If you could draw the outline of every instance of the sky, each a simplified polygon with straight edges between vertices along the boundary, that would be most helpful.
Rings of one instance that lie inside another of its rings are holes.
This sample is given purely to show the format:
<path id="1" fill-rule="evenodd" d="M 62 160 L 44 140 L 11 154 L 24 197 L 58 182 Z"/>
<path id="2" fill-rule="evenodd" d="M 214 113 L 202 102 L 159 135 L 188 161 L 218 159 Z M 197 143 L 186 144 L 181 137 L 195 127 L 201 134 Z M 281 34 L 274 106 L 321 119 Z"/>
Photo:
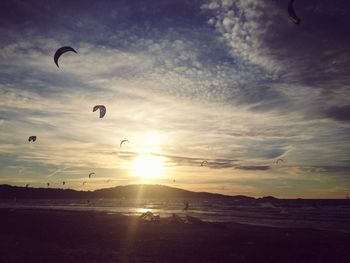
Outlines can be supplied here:
<path id="1" fill-rule="evenodd" d="M 350 13 L 350 2 L 345 0 L 323 0 L 295 1 L 295 11 L 301 19 L 301 25 L 295 25 L 288 16 L 287 7 L 289 1 L 218 0 L 80 1 L 6 0 L 0 2 L 0 183 L 22 186 L 29 184 L 34 187 L 63 187 L 84 190 L 91 190 L 118 185 L 145 183 L 163 184 L 195 191 L 206 191 L 234 195 L 240 194 L 258 197 L 269 195 L 285 198 L 343 198 L 350 193 Z M 52 60 L 56 50 L 63 46 L 72 46 L 78 53 L 68 52 L 61 56 L 59 69 Z M 105 105 L 108 110 L 102 119 L 91 109 L 96 105 Z M 32 135 L 37 135 L 37 142 L 29 143 L 27 138 Z M 120 147 L 120 142 L 125 139 L 130 140 Z M 285 160 L 276 164 L 278 158 Z M 96 173 L 89 179 L 90 172 Z"/>

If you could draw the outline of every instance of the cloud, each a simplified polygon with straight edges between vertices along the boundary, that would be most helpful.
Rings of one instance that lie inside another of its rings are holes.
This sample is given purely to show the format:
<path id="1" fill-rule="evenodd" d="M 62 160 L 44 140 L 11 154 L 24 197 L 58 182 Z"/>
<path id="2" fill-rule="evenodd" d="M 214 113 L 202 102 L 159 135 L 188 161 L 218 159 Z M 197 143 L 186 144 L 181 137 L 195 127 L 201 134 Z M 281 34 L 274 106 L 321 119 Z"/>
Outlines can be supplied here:
<path id="1" fill-rule="evenodd" d="M 347 114 L 349 102 L 348 78 L 349 60 L 344 54 L 348 53 L 347 17 L 337 8 L 332 8 L 331 14 L 325 15 L 328 4 L 322 2 L 315 11 L 311 3 L 302 3 L 297 9 L 304 22 L 299 28 L 289 22 L 284 4 L 271 1 L 174 1 L 153 2 L 146 5 L 138 2 L 89 2 L 85 5 L 74 3 L 59 4 L 30 2 L 8 2 L 1 11 L 0 48 L 0 160 L 8 166 L 32 167 L 15 176 L 17 181 L 44 177 L 65 167 L 71 168 L 55 174 L 62 177 L 68 175 L 77 180 L 93 169 L 129 182 L 135 181 L 131 162 L 142 154 L 148 153 L 163 158 L 169 177 L 176 175 L 193 188 L 202 183 L 193 179 L 199 173 L 207 186 L 217 188 L 213 178 L 224 184 L 236 178 L 307 176 L 313 178 L 333 173 L 335 181 L 346 173 L 341 169 L 326 170 L 320 167 L 343 167 L 347 161 L 349 130 Z M 72 45 L 79 54 L 66 54 L 61 57 L 59 70 L 53 62 L 53 54 L 61 45 Z M 91 111 L 95 104 L 105 104 L 108 112 L 102 120 Z M 272 166 L 274 159 L 282 157 L 287 161 L 284 168 Z M 28 145 L 26 141 L 29 135 L 38 135 L 37 143 Z M 128 139 L 131 143 L 120 152 L 119 144 L 122 139 Z M 17 20 L 6 12 L 10 9 L 19 16 Z M 0 174 L 13 174 L 13 170 L 4 168 Z M 204 159 L 210 164 L 203 169 L 199 166 Z M 259 191 L 251 185 L 246 190 Z M 253 174 L 259 169 L 265 173 Z"/>
<path id="2" fill-rule="evenodd" d="M 310 118 L 323 118 L 323 105 L 333 100 L 333 104 L 348 104 L 349 102 L 345 97 L 341 98 L 336 94 L 342 94 L 349 80 L 349 76 L 346 72 L 350 69 L 350 60 L 342 55 L 349 51 L 350 36 L 343 33 L 348 31 L 346 25 L 349 18 L 339 10 L 340 19 L 335 19 L 334 8 L 330 8 L 325 2 L 319 3 L 316 8 L 314 3 L 303 3 L 298 5 L 298 10 L 306 20 L 301 26 L 297 27 L 289 21 L 286 8 L 282 3 L 267 1 L 240 1 L 210 1 L 202 5 L 202 10 L 208 17 L 209 24 L 217 30 L 219 36 L 228 47 L 240 70 L 239 75 L 243 76 L 242 71 L 244 71 L 244 81 L 233 85 L 232 89 L 236 91 L 234 97 L 242 104 L 253 104 L 251 110 L 276 111 L 285 114 L 292 111 L 305 115 Z M 337 1 L 338 5 L 347 8 L 348 4 L 343 1 Z M 328 15 L 315 15 L 315 9 Z M 303 97 L 296 97 L 295 94 L 304 93 Z"/>
<path id="3" fill-rule="evenodd" d="M 218 169 L 231 168 L 237 166 L 240 160 L 227 159 L 206 159 L 202 157 L 191 157 L 171 155 L 166 154 L 162 153 L 146 152 L 141 152 L 119 151 L 114 152 L 98 152 L 101 154 L 106 154 L 115 155 L 119 157 L 117 158 L 128 160 L 133 160 L 138 157 L 144 155 L 154 156 L 163 158 L 166 166 L 170 167 L 179 166 L 188 166 L 201 167 L 201 165 L 204 160 L 209 163 L 205 166 L 209 168 Z"/>
<path id="4" fill-rule="evenodd" d="M 69 168 L 67 167 L 63 168 L 61 168 L 56 170 L 45 177 L 49 178 L 53 176 L 66 170 L 67 169 Z"/>
<path id="5" fill-rule="evenodd" d="M 244 170 L 255 171 L 265 171 L 270 169 L 270 166 L 238 166 L 234 168 Z"/>
<path id="6" fill-rule="evenodd" d="M 231 168 L 235 166 L 236 166 L 239 161 L 240 160 L 220 159 L 207 159 L 196 157 L 190 157 L 178 156 L 166 155 L 162 154 L 161 156 L 167 158 L 167 162 L 173 165 L 180 166 L 193 166 L 200 167 L 202 163 L 204 160 L 208 162 L 209 163 L 205 166 L 207 167 L 215 169 Z"/>
<path id="7" fill-rule="evenodd" d="M 327 116 L 336 120 L 345 121 L 349 121 L 350 119 L 350 105 L 346 105 L 344 106 L 334 106 L 327 109 L 325 113 L 326 115 Z"/>
<path id="8" fill-rule="evenodd" d="M 263 40 L 269 31 L 269 28 L 273 26 L 272 21 L 277 14 L 272 5 L 264 1 L 255 1 L 251 0 L 247 1 L 241 0 L 243 1 L 212 1 L 207 4 L 202 5 L 202 10 L 206 11 L 207 10 L 215 15 L 209 19 L 209 24 L 213 24 L 218 32 L 222 35 L 222 38 L 230 48 L 232 55 L 244 64 L 241 66 L 245 67 L 245 63 L 249 63 L 255 65 L 260 66 L 272 73 L 280 71 L 283 68 L 281 64 L 271 56 L 272 51 L 265 47 Z M 269 13 L 268 17 L 264 14 Z"/>

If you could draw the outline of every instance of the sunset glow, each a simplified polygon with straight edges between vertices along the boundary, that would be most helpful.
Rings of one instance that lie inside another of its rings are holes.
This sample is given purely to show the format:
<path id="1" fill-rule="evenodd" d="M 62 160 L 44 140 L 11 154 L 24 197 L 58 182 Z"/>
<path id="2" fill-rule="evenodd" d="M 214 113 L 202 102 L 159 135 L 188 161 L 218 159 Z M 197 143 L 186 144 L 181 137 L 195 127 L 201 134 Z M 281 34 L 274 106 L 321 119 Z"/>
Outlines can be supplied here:
<path id="1" fill-rule="evenodd" d="M 149 179 L 159 179 L 163 177 L 164 175 L 163 163 L 163 159 L 160 157 L 149 155 L 141 155 L 134 160 L 133 165 L 134 174 L 139 177 L 143 180 L 147 181 Z"/>

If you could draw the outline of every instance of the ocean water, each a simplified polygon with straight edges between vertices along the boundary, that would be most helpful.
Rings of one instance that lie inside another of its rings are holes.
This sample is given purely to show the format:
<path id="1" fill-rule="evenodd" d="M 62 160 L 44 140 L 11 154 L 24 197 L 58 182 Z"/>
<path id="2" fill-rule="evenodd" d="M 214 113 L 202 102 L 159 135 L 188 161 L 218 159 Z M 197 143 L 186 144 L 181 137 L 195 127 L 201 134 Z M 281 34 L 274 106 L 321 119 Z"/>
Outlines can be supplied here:
<path id="1" fill-rule="evenodd" d="M 170 216 L 174 213 L 181 215 L 187 214 L 199 218 L 204 221 L 215 222 L 234 222 L 246 224 L 279 227 L 308 228 L 320 229 L 337 231 L 350 232 L 350 203 L 345 200 L 337 202 L 336 201 L 327 203 L 315 204 L 315 202 L 306 202 L 306 201 L 294 203 L 289 201 L 280 201 L 276 204 L 271 202 L 251 202 L 248 204 L 238 202 L 221 200 L 189 200 L 189 207 L 188 211 L 183 211 L 184 205 L 183 200 L 161 200 L 145 199 L 141 200 L 127 199 L 101 199 L 85 200 L 75 199 L 71 200 L 67 199 L 57 199 L 51 200 L 45 199 L 25 200 L 0 200 L 0 208 L 15 208 L 48 209 L 78 211 L 96 211 L 112 213 L 118 213 L 129 216 L 140 215 L 146 211 L 150 211 L 161 216 L 161 218 Z"/>

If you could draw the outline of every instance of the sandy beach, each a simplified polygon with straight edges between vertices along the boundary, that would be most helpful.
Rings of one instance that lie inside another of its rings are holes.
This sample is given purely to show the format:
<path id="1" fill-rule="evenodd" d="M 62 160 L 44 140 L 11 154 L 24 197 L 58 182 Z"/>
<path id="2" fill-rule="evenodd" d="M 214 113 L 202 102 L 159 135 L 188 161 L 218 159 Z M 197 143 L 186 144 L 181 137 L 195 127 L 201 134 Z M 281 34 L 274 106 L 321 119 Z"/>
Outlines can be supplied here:
<path id="1" fill-rule="evenodd" d="M 178 224 L 171 222 L 170 218 L 161 218 L 160 223 L 150 222 L 140 222 L 137 217 L 127 217 L 122 215 L 93 212 L 82 212 L 15 209 L 0 209 L 0 262 L 300 262 L 348 262 L 350 255 L 348 247 L 350 243 L 350 233 L 344 233 L 307 229 L 288 229 L 253 226 L 229 223 Z"/>

